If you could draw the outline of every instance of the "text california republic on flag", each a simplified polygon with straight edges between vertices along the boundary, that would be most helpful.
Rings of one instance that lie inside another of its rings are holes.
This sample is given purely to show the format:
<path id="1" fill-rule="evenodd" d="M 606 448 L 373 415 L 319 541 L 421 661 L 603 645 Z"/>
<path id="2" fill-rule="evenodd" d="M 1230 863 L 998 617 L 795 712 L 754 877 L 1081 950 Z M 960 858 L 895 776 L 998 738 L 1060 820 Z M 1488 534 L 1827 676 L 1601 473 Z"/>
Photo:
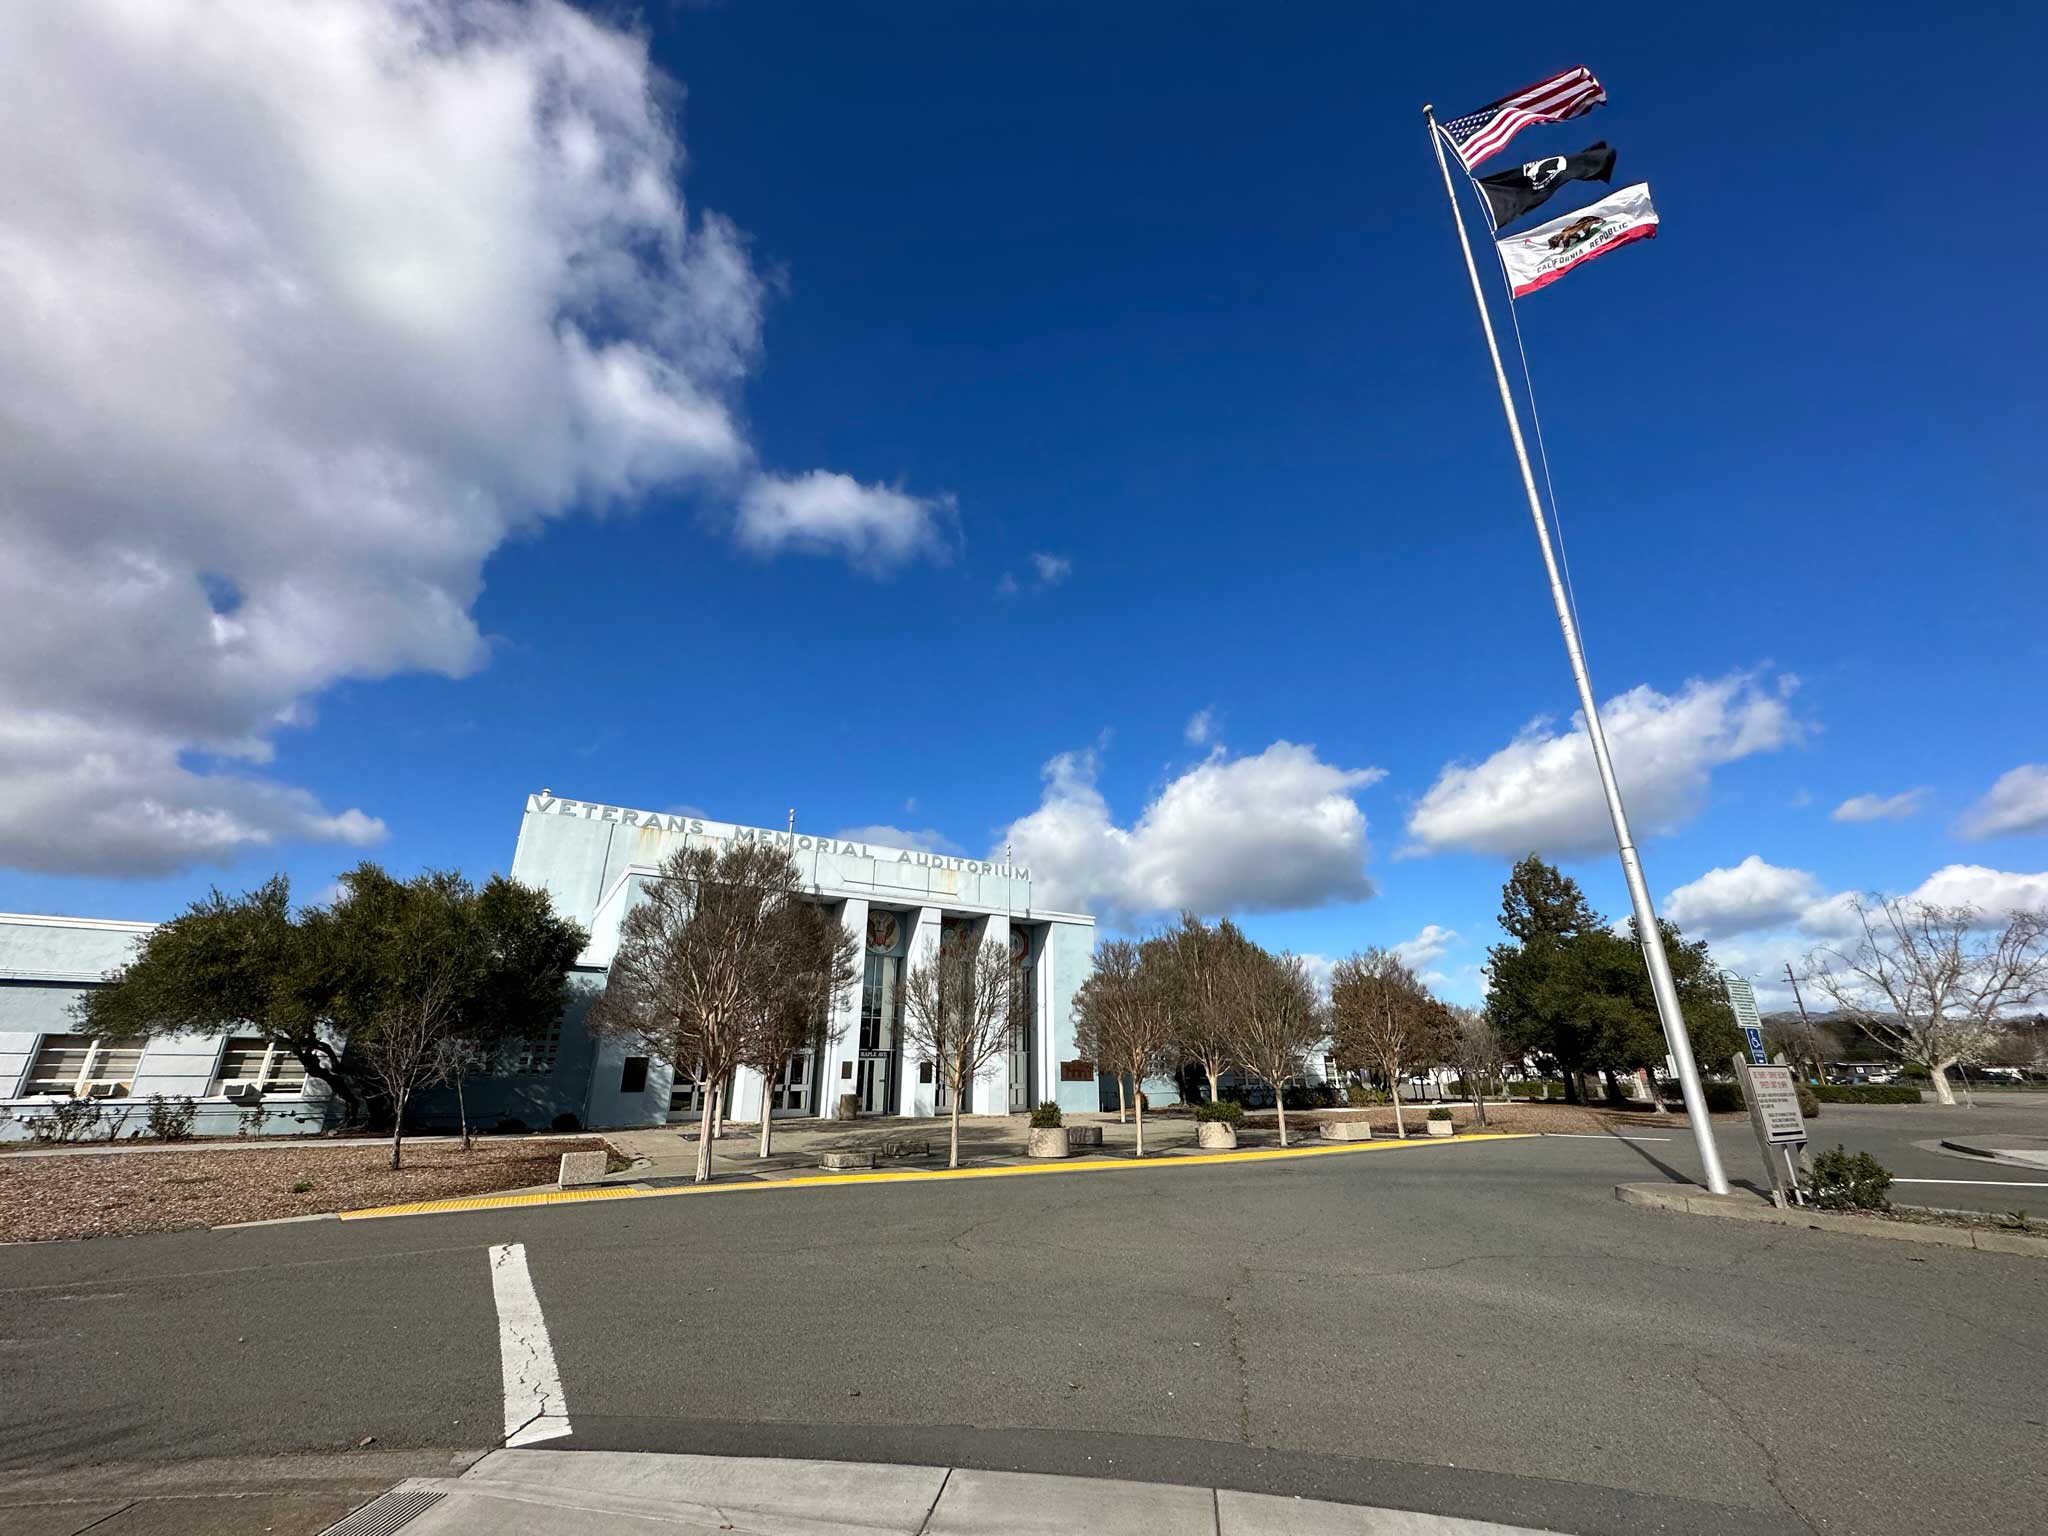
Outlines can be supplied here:
<path id="1" fill-rule="evenodd" d="M 1590 205 L 1517 235 L 1496 241 L 1513 296 L 1518 299 L 1553 282 L 1577 266 L 1631 242 L 1656 236 L 1659 224 L 1647 181 L 1626 186 Z"/>
<path id="2" fill-rule="evenodd" d="M 1468 171 L 1500 150 L 1523 128 L 1533 124 L 1562 122 L 1585 114 L 1608 100 L 1604 89 L 1585 66 L 1577 66 L 1524 88 L 1475 111 L 1441 123 L 1441 129 Z"/>

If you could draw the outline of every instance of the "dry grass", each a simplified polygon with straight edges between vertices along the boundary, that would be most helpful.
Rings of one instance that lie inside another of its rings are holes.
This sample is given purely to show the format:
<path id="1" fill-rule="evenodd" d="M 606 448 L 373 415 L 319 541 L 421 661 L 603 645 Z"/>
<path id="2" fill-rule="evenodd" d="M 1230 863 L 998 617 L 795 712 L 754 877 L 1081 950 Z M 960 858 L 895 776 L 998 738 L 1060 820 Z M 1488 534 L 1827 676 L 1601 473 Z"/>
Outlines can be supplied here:
<path id="1" fill-rule="evenodd" d="M 348 1210 L 407 1201 L 486 1193 L 553 1182 L 562 1152 L 606 1147 L 602 1137 L 480 1139 L 467 1154 L 454 1142 L 407 1145 L 402 1171 L 390 1170 L 388 1147 L 297 1142 L 274 1147 L 9 1158 L 0 1163 L 0 1241 L 31 1241 L 147 1233 Z"/>

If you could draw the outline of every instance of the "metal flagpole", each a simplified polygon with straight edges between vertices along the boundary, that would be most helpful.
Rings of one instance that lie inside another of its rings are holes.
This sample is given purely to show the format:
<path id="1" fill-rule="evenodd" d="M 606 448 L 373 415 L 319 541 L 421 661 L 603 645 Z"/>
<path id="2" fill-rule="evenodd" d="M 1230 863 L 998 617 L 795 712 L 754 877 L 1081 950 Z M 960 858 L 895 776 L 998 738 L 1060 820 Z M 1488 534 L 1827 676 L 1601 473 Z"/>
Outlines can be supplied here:
<path id="1" fill-rule="evenodd" d="M 1677 1069 L 1682 1096 L 1696 1141 L 1709 1192 L 1725 1195 L 1730 1190 L 1709 1123 L 1699 1078 L 1663 943 L 1613 770 L 1577 628 L 1560 571 L 1472 251 L 1431 105 L 1423 109 L 1455 224 L 1547 574 L 1554 604 L 1579 694 L 1615 835 L 1667 1048 Z"/>

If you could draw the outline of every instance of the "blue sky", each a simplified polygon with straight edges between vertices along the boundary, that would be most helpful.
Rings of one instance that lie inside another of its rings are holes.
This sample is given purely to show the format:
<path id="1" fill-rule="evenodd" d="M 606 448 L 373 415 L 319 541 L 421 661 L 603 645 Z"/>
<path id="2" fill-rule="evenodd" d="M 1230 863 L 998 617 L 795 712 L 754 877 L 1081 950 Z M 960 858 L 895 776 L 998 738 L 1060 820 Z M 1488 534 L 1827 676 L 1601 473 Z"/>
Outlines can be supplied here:
<path id="1" fill-rule="evenodd" d="M 1512 849 L 1559 855 L 1609 913 L 1627 905 L 1570 717 L 1575 701 L 1418 105 L 1458 113 L 1552 70 L 1586 62 L 1612 98 L 1588 119 L 1526 131 L 1489 169 L 1605 139 L 1657 198 L 1662 236 L 1589 265 L 1519 305 L 1599 697 L 1627 695 L 1616 745 L 1653 889 L 1741 969 L 1763 970 L 1825 936 L 1837 892 L 1916 889 L 1989 907 L 2048 902 L 2048 744 L 2042 736 L 2042 210 L 2019 192 L 2011 140 L 2048 28 L 2023 8 L 1870 7 L 1842 20 L 1766 9 L 1417 9 L 1371 18 L 1354 6 L 726 5 L 603 9 L 629 36 L 514 7 L 467 43 L 416 35 L 382 0 L 347 0 L 324 36 L 269 17 L 195 60 L 169 39 L 11 21 L 13 51 L 84 102 L 0 105 L 30 204 L 24 253 L 0 260 L 0 299 L 35 345 L 0 345 L 1 425 L 27 506 L 0 512 L 0 576 L 31 641 L 0 688 L 18 727 L 0 735 L 0 908 L 148 918 L 284 868 L 309 896 L 366 853 L 398 868 L 504 869 L 529 790 L 776 826 L 905 828 L 979 855 L 1015 839 L 1040 873 L 1124 927 L 1177 900 L 1238 908 L 1261 940 L 1325 956 L 1448 930 L 1409 951 L 1469 1001 Z"/>

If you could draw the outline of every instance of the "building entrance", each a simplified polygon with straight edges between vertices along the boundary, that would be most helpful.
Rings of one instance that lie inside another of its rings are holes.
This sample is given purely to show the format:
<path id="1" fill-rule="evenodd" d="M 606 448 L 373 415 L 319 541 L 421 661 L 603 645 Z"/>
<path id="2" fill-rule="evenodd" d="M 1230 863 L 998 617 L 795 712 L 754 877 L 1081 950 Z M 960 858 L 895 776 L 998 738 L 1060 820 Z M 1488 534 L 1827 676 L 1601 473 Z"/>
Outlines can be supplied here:
<path id="1" fill-rule="evenodd" d="M 897 1107 L 905 936 L 898 913 L 876 910 L 869 917 L 859 1030 L 856 1089 L 863 1114 L 893 1114 Z"/>
<path id="2" fill-rule="evenodd" d="M 815 1053 L 807 1048 L 791 1056 L 770 1088 L 771 1112 L 798 1115 L 813 1113 L 813 1098 Z"/>

